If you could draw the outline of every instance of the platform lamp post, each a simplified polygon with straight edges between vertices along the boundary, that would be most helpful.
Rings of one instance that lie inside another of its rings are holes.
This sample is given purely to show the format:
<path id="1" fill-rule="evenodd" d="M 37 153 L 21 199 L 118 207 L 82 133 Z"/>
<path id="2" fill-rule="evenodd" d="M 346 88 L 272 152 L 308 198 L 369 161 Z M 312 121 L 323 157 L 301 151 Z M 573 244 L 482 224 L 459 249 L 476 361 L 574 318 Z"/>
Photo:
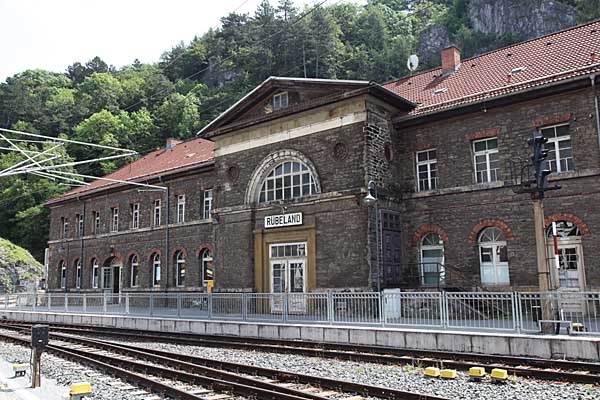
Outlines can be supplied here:
<path id="1" fill-rule="evenodd" d="M 366 196 L 362 199 L 362 203 L 366 206 L 370 208 L 374 208 L 375 216 L 376 249 L 376 265 L 377 277 L 376 281 L 377 289 L 377 293 L 381 292 L 381 280 L 380 257 L 380 248 L 379 215 L 378 194 L 377 187 L 374 181 L 370 180 L 368 183 Z"/>

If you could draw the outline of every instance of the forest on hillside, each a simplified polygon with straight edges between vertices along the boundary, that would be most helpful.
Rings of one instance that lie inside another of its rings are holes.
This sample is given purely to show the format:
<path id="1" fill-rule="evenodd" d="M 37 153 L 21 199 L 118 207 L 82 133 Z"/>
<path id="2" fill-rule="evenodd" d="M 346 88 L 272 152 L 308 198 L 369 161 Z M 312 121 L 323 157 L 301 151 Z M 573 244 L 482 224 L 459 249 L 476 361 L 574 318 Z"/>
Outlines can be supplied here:
<path id="1" fill-rule="evenodd" d="M 98 57 L 67 66 L 62 74 L 41 70 L 27 70 L 6 79 L 0 86 L 0 127 L 54 136 L 64 135 L 72 139 L 135 150 L 142 155 L 162 145 L 167 137 L 189 138 L 234 102 L 270 75 L 283 76 L 370 80 L 384 82 L 407 74 L 406 61 L 410 54 L 417 52 L 421 31 L 434 24 L 444 27 L 454 44 L 462 48 L 464 57 L 522 40 L 522 35 L 510 33 L 501 35 L 484 34 L 474 30 L 466 12 L 467 0 L 370 0 L 366 6 L 339 1 L 333 4 L 320 0 L 313 6 L 298 10 L 292 0 L 264 0 L 252 15 L 232 13 L 221 18 L 221 26 L 165 51 L 156 63 L 144 64 L 137 61 L 118 69 Z M 38 260 L 42 258 L 48 235 L 49 212 L 40 205 L 43 201 L 72 188 L 38 176 L 21 175 L 0 179 L 0 236 L 28 249 Z M 563 4 L 575 10 L 579 23 L 600 16 L 600 0 L 561 0 Z M 95 176 L 108 173 L 130 159 L 118 162 L 110 161 L 80 167 L 79 172 Z M 74 159 L 102 156 L 102 151 L 68 147 L 62 150 Z M 0 170 L 20 160 L 14 152 L 0 152 Z M 435 59 L 422 63 L 420 69 L 434 66 L 440 60 Z"/>

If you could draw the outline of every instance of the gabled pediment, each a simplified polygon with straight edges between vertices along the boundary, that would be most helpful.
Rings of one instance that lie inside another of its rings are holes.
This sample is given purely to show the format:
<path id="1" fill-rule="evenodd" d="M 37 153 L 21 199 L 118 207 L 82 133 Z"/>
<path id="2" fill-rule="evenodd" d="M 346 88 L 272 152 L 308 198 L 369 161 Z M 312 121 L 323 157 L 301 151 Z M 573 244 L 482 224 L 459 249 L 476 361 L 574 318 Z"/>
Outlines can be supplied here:
<path id="1" fill-rule="evenodd" d="M 229 108 L 200 131 L 198 135 L 204 137 L 210 137 L 219 135 L 221 131 L 228 127 L 245 123 L 260 122 L 331 102 L 368 93 L 378 95 L 391 103 L 399 109 L 408 111 L 415 107 L 415 105 L 379 85 L 369 81 L 347 80 L 270 77 Z"/>

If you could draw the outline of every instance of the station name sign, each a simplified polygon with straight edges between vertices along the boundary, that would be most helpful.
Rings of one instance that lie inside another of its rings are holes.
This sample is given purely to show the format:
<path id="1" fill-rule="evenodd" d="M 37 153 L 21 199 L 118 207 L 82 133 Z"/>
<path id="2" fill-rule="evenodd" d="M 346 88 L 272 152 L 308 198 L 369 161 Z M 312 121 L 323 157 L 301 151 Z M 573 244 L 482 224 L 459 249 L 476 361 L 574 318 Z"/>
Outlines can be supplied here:
<path id="1" fill-rule="evenodd" d="M 265 217 L 264 224 L 265 228 L 272 228 L 289 226 L 302 225 L 303 221 L 303 216 L 301 212 L 299 213 L 295 213 L 275 215 Z"/>

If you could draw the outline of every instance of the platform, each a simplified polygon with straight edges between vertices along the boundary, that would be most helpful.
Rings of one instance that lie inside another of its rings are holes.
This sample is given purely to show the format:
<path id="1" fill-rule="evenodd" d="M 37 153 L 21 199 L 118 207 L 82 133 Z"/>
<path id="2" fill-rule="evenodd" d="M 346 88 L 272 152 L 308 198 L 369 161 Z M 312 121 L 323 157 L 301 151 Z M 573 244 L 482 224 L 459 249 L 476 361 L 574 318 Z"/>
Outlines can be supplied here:
<path id="1" fill-rule="evenodd" d="M 95 315 L 1 310 L 0 318 L 32 322 L 42 322 L 81 325 L 87 325 L 167 332 L 177 332 L 259 338 L 301 340 L 335 343 L 344 343 L 386 346 L 411 349 L 432 350 L 515 356 L 521 356 L 547 358 L 564 358 L 585 361 L 600 361 L 600 337 L 581 335 L 574 336 L 562 335 L 538 335 L 497 332 L 482 332 L 403 328 L 396 328 L 337 325 L 305 325 L 212 320 L 208 321 L 168 318 L 115 315 Z"/>
<path id="2" fill-rule="evenodd" d="M 31 382 L 31 378 L 29 373 L 23 377 L 14 378 L 14 373 L 9 362 L 0 358 L 0 399 L 5 400 L 64 400 L 64 396 L 70 389 L 66 387 L 57 385 L 53 380 L 42 377 L 42 383 L 41 387 L 34 389 L 30 388 Z"/>

